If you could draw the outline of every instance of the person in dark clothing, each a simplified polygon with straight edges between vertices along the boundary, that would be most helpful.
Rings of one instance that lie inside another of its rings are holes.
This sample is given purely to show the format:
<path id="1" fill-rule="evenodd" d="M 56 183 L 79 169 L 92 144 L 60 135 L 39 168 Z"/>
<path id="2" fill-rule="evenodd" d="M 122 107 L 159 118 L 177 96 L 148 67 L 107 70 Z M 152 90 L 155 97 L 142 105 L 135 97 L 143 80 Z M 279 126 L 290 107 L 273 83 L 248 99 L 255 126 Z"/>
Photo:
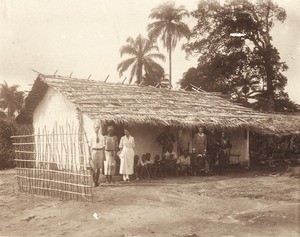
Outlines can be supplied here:
<path id="1" fill-rule="evenodd" d="M 164 154 L 168 151 L 170 146 L 172 146 L 172 149 L 174 149 L 175 137 L 170 131 L 170 128 L 168 127 L 166 127 L 165 131 L 159 135 L 156 139 L 156 141 L 162 145 L 162 154 Z"/>
<path id="2" fill-rule="evenodd" d="M 170 145 L 168 150 L 164 155 L 163 153 L 164 170 L 164 175 L 170 176 L 174 176 L 176 173 L 176 169 L 177 155 L 175 151 L 173 151 L 173 147 L 174 146 Z"/>
<path id="3" fill-rule="evenodd" d="M 226 170 L 227 166 L 229 163 L 229 158 L 231 147 L 232 147 L 230 141 L 227 137 L 225 133 L 223 132 L 222 132 L 220 141 L 219 142 L 219 147 L 218 160 L 220 171 L 220 173 L 222 173 Z"/>
<path id="4" fill-rule="evenodd" d="M 215 166 L 217 159 L 217 158 L 219 151 L 219 142 L 217 141 L 215 132 L 212 130 L 208 136 L 207 149 L 207 155 L 209 166 L 209 173 L 210 175 L 214 174 L 215 170 Z"/>
<path id="5" fill-rule="evenodd" d="M 161 159 L 159 155 L 156 155 L 154 159 L 153 169 L 154 173 L 153 172 L 154 178 L 161 177 L 162 177 L 162 170 L 161 163 Z"/>
<path id="6" fill-rule="evenodd" d="M 200 168 L 198 162 L 198 156 L 196 152 L 196 149 L 194 148 L 193 147 L 192 152 L 190 156 L 190 161 L 191 171 L 192 175 L 199 175 L 200 171 Z"/>

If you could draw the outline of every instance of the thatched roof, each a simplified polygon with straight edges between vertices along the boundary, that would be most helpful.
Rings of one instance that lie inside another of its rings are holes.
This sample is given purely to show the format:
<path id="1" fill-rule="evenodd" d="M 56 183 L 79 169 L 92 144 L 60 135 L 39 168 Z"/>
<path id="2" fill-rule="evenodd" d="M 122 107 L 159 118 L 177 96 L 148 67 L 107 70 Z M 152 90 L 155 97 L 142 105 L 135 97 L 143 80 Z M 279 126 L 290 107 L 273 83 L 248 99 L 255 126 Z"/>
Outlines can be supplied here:
<path id="1" fill-rule="evenodd" d="M 213 93 L 178 91 L 166 89 L 160 89 L 148 86 L 126 85 L 118 83 L 114 84 L 91 80 L 70 78 L 66 77 L 39 75 L 25 101 L 25 105 L 17 119 L 20 122 L 32 122 L 33 113 L 36 107 L 43 97 L 49 86 L 62 94 L 80 110 L 89 117 L 94 120 L 98 119 L 104 122 L 126 123 L 130 125 L 135 124 L 143 124 L 164 125 L 193 127 L 201 125 L 208 127 L 229 128 L 248 128 L 255 131 L 263 133 L 285 134 L 300 133 L 300 115 L 292 115 L 270 114 L 259 112 L 233 103 Z"/>

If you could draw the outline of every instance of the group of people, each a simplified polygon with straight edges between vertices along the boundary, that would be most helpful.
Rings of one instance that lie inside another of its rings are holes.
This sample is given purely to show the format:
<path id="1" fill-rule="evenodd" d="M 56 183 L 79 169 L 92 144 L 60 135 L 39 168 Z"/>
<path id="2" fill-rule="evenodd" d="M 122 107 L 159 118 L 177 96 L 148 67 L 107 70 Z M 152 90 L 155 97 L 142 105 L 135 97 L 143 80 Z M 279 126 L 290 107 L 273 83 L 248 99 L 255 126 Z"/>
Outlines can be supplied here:
<path id="1" fill-rule="evenodd" d="M 124 134 L 118 144 L 118 139 L 114 134 L 114 126 L 107 126 L 107 134 L 103 136 L 100 132 L 100 126 L 95 125 L 95 135 L 91 139 L 89 143 L 91 151 L 90 164 L 91 169 L 95 186 L 99 186 L 99 178 L 101 171 L 106 177 L 106 182 L 111 183 L 116 170 L 117 157 L 120 158 L 119 174 L 121 174 L 124 182 L 129 182 L 133 174 L 137 180 L 141 178 L 152 178 L 183 175 L 191 175 L 210 174 L 214 173 L 216 164 L 222 171 L 229 160 L 229 153 L 231 146 L 230 142 L 223 132 L 220 139 L 216 139 L 215 136 L 207 136 L 204 132 L 202 127 L 199 127 L 197 133 L 194 134 L 192 144 L 192 151 L 190 154 L 187 148 L 178 151 L 180 155 L 178 156 L 174 149 L 175 137 L 167 126 L 165 131 L 157 137 L 156 141 L 162 145 L 162 151 L 161 155 L 151 156 L 151 153 L 146 153 L 140 156 L 136 155 L 134 151 L 135 145 L 134 137 L 130 135 L 130 130 L 127 128 L 124 129 Z"/>
<path id="2" fill-rule="evenodd" d="M 120 150 L 118 157 L 121 159 L 119 173 L 123 175 L 123 180 L 129 182 L 129 175 L 134 174 L 134 162 L 133 162 L 135 143 L 134 138 L 130 134 L 130 130 L 127 128 L 124 129 L 124 135 L 121 139 L 119 145 L 117 137 L 114 134 L 114 126 L 108 126 L 107 131 L 107 135 L 103 136 L 100 131 L 100 127 L 101 126 L 97 125 L 94 127 L 95 131 L 95 135 L 90 139 L 89 144 L 91 152 L 90 161 L 90 165 L 93 177 L 95 187 L 99 186 L 99 180 L 100 174 L 103 170 L 106 177 L 106 183 L 112 183 L 112 178 L 115 174 L 116 166 L 116 162 L 117 152 Z"/>
<path id="3" fill-rule="evenodd" d="M 190 144 L 188 144 L 186 148 L 185 146 L 179 143 L 177 147 L 180 155 L 178 158 L 174 150 L 174 146 L 175 138 L 168 127 L 167 127 L 164 133 L 163 133 L 156 139 L 162 146 L 162 160 L 161 164 L 165 169 L 167 174 L 174 174 L 178 175 L 183 174 L 188 175 L 211 174 L 214 172 L 216 164 L 224 163 L 228 163 L 229 155 L 229 151 L 231 147 L 230 141 L 226 137 L 224 132 L 219 140 L 212 132 L 208 137 L 204 132 L 203 127 L 198 127 L 196 132 L 193 136 L 192 143 L 192 150 L 193 151 L 189 152 Z M 222 163 L 221 160 L 228 160 Z M 169 158 L 169 154 L 171 154 L 171 158 Z"/>

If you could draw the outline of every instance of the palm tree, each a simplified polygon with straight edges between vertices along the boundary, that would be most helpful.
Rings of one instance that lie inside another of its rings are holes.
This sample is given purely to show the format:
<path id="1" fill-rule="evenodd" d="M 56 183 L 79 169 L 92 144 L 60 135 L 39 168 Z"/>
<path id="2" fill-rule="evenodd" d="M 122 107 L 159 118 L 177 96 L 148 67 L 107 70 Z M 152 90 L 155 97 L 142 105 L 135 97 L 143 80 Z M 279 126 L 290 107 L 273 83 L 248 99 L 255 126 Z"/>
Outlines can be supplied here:
<path id="1" fill-rule="evenodd" d="M 167 2 L 160 5 L 152 10 L 149 18 L 157 20 L 148 25 L 149 39 L 157 39 L 160 35 L 164 46 L 169 54 L 169 73 L 170 85 L 171 87 L 172 73 L 172 66 L 171 62 L 172 56 L 172 52 L 175 48 L 178 42 L 181 38 L 185 38 L 189 39 L 191 33 L 190 32 L 189 28 L 186 24 L 181 21 L 184 16 L 189 16 L 188 11 L 182 6 L 176 8 L 174 2 Z"/>
<path id="2" fill-rule="evenodd" d="M 10 118 L 14 118 L 14 116 L 15 112 L 19 111 L 22 107 L 24 99 L 24 92 L 19 91 L 17 90 L 19 86 L 18 85 L 8 86 L 7 82 L 5 80 L 4 83 L 0 85 L 0 108 L 7 110 L 7 117 Z"/>
<path id="3" fill-rule="evenodd" d="M 139 84 L 143 81 L 143 73 L 149 75 L 153 77 L 159 77 L 164 74 L 164 69 L 157 63 L 152 59 L 155 58 L 165 61 L 165 56 L 160 53 L 158 48 L 153 41 L 142 37 L 140 34 L 135 40 L 133 38 L 129 37 L 126 41 L 127 44 L 121 47 L 120 51 L 121 57 L 125 54 L 132 55 L 133 57 L 127 59 L 118 64 L 117 70 L 119 71 L 120 76 L 131 67 L 130 77 L 129 82 L 131 84 L 133 77 L 136 77 L 136 83 Z"/>

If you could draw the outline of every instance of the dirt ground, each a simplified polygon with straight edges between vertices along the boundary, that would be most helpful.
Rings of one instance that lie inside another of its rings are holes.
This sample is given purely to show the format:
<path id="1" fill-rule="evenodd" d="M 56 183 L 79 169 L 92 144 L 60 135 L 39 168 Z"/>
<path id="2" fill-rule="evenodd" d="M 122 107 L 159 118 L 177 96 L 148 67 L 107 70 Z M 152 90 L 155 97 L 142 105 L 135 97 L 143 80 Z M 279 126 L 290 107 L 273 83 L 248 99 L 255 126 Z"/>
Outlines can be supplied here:
<path id="1" fill-rule="evenodd" d="M 221 176 L 168 178 L 148 181 L 137 181 L 124 184 L 104 185 L 94 189 L 94 203 L 88 203 L 56 200 L 52 198 L 36 196 L 18 192 L 15 170 L 0 171 L 0 214 L 1 218 L 0 231 L 0 236 L 86 236 L 216 236 L 300 236 L 300 216 L 300 199 L 299 178 L 286 175 L 273 174 L 255 171 L 251 171 L 240 173 L 231 173 Z"/>

